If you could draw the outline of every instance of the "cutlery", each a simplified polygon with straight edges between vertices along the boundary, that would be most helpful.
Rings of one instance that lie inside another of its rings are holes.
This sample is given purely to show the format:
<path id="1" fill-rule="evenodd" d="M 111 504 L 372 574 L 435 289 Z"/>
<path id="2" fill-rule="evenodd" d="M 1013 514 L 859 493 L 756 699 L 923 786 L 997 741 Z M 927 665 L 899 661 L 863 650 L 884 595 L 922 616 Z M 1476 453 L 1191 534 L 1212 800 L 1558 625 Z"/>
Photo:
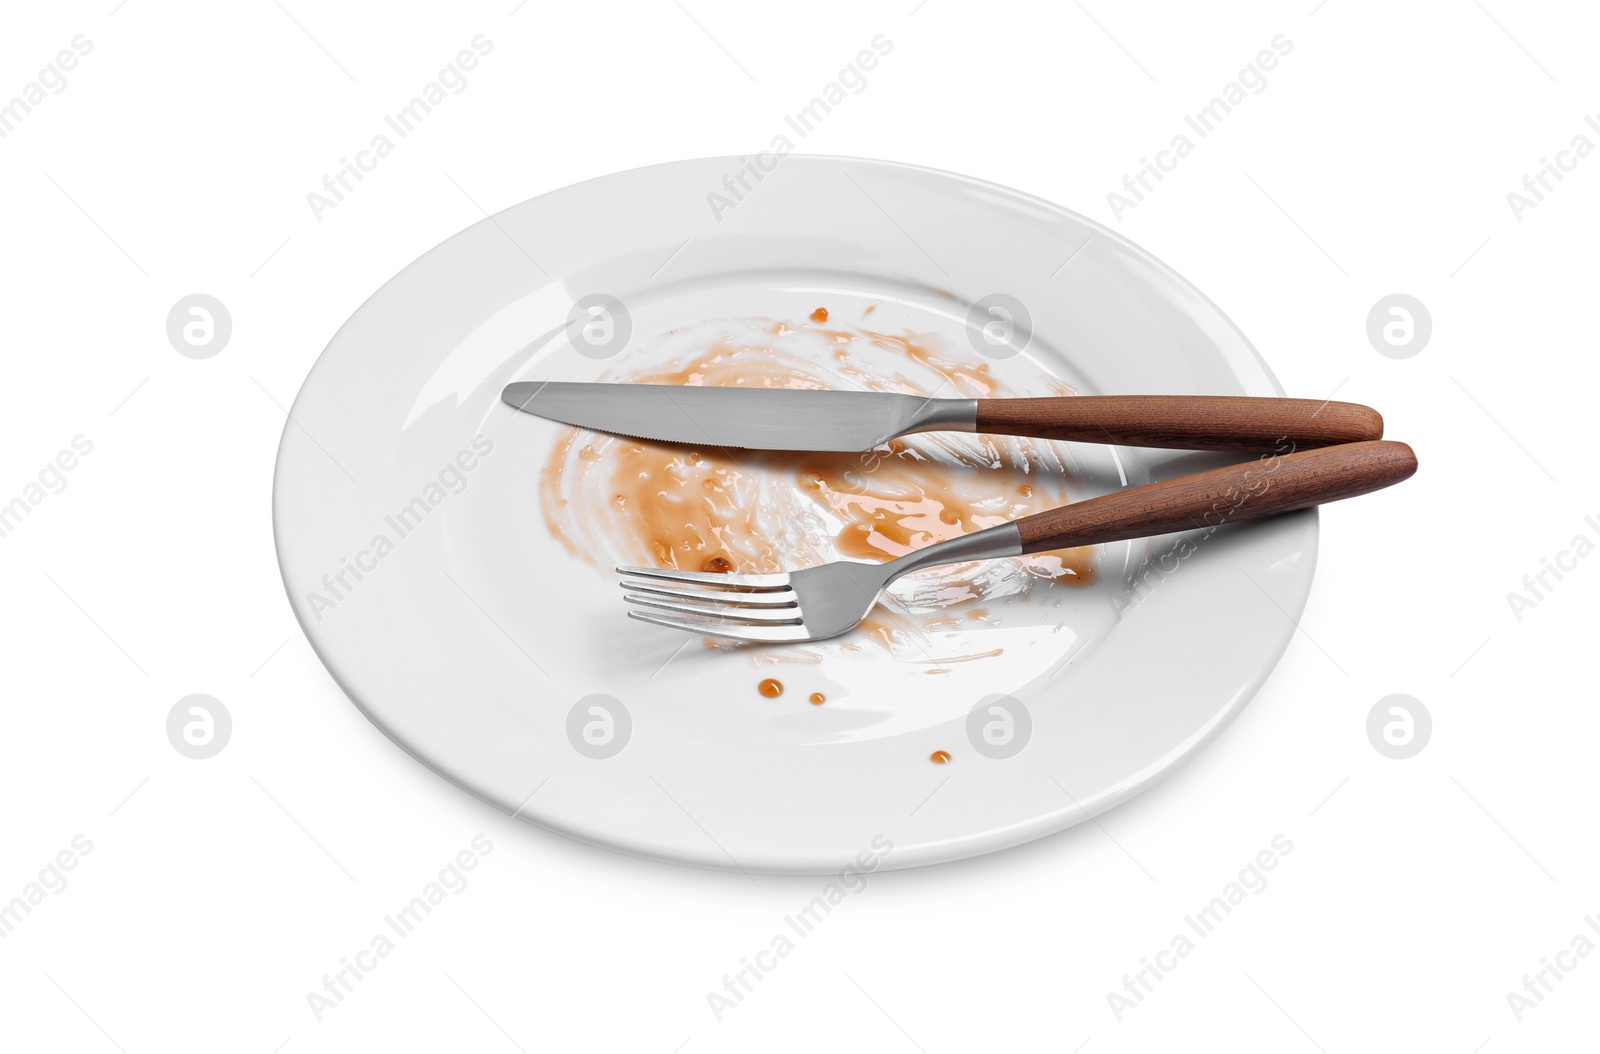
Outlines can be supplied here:
<path id="1" fill-rule="evenodd" d="M 945 430 L 1148 447 L 1245 452 L 1285 452 L 1382 438 L 1383 422 L 1376 410 L 1358 404 L 1302 399 L 1219 396 L 1085 396 L 991 399 L 938 399 L 898 393 L 643 384 L 547 382 L 515 382 L 503 389 L 502 400 L 517 410 L 578 427 L 658 441 L 771 450 L 864 451 L 909 433 Z"/>
<path id="2" fill-rule="evenodd" d="M 1138 487 L 1082 501 L 931 545 L 884 564 L 843 560 L 796 571 L 771 574 L 725 574 L 618 566 L 631 618 L 677 629 L 753 642 L 799 642 L 826 639 L 849 631 L 864 619 L 884 589 L 898 577 L 933 565 L 1000 558 L 1242 522 L 1371 492 L 1404 480 L 1416 472 L 1416 456 L 1407 444 L 1389 441 L 1369 441 L 1269 457 Z"/>

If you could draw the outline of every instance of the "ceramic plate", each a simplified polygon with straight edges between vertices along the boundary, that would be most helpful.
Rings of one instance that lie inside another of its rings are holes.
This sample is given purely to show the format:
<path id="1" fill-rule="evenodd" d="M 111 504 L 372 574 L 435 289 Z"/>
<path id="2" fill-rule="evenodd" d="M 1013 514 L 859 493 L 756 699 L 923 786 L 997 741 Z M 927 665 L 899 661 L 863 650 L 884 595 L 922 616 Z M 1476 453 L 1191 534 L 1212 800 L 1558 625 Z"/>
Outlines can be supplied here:
<path id="1" fill-rule="evenodd" d="M 275 542 L 291 603 L 316 651 L 348 696 L 394 741 L 453 783 L 534 825 L 631 854 L 745 872 L 826 873 L 852 866 L 907 867 L 987 853 L 1063 829 L 1137 794 L 1207 744 L 1249 701 L 1286 646 L 1313 579 L 1316 514 L 907 577 L 866 627 L 839 640 L 809 646 L 730 647 L 627 619 L 611 566 L 618 561 L 690 566 L 721 558 L 740 571 L 891 552 L 1055 504 L 1222 463 L 1216 456 L 934 435 L 874 453 L 820 457 L 665 448 L 574 430 L 510 410 L 498 397 L 507 382 L 545 378 L 871 388 L 948 396 L 1165 393 L 1282 395 L 1270 372 L 1229 319 L 1182 278 L 1116 234 L 1047 202 L 970 178 L 882 162 L 794 156 L 687 161 L 606 176 L 514 206 L 438 245 L 376 292 L 333 338 L 299 393 L 279 451 L 274 492 Z"/>

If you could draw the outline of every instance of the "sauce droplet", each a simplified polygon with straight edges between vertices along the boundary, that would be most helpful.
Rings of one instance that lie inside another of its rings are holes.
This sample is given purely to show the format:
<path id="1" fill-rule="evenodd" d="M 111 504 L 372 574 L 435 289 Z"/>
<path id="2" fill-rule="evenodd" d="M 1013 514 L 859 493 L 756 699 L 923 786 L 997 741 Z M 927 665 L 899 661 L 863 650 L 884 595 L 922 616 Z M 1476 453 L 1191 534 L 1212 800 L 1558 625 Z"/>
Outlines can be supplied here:
<path id="1" fill-rule="evenodd" d="M 716 573 L 728 573 L 732 571 L 734 566 L 732 562 L 722 555 L 716 555 L 708 558 L 702 562 L 701 568 L 703 572 Z"/>
<path id="2" fill-rule="evenodd" d="M 825 701 L 825 695 L 820 692 L 815 692 L 810 695 L 809 700 L 812 705 L 822 705 Z"/>
<path id="3" fill-rule="evenodd" d="M 758 686 L 758 690 L 761 695 L 768 698 L 775 698 L 781 695 L 783 691 L 783 686 L 781 682 L 771 677 L 760 682 Z"/>
<path id="4" fill-rule="evenodd" d="M 820 323 L 824 323 L 828 321 L 829 315 L 826 308 L 819 307 L 810 316 L 812 321 Z"/>
<path id="5" fill-rule="evenodd" d="M 930 755 L 930 760 L 937 764 L 946 764 L 951 760 L 951 756 L 947 751 L 941 750 L 937 750 Z"/>

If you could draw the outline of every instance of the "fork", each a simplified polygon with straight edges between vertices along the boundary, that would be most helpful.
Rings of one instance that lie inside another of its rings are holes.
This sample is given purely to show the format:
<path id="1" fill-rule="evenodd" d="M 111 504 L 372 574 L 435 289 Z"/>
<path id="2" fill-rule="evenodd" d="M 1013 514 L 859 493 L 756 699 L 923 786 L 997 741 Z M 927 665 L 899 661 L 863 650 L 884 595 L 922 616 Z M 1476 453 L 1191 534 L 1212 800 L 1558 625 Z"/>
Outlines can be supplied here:
<path id="1" fill-rule="evenodd" d="M 1284 454 L 1146 485 L 1082 501 L 931 545 L 884 564 L 842 560 L 796 571 L 767 574 L 728 574 L 617 566 L 631 618 L 689 632 L 759 643 L 789 643 L 822 640 L 848 632 L 863 621 L 887 586 L 903 575 L 939 564 L 1018 557 L 1032 553 L 1219 526 L 1270 516 L 1375 491 L 1411 477 L 1418 465 L 1409 445 L 1392 441 L 1370 441 Z"/>

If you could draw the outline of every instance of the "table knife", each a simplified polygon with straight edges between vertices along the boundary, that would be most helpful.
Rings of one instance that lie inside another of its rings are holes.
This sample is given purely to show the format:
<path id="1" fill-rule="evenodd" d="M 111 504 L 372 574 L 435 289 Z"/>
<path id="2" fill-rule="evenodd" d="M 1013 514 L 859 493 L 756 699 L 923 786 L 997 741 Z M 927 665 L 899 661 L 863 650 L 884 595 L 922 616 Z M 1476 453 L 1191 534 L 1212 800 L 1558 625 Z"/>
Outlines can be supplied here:
<path id="1" fill-rule="evenodd" d="M 546 419 L 593 430 L 658 441 L 707 446 L 776 450 L 865 451 L 905 434 L 943 430 L 1143 447 L 1245 452 L 1278 452 L 1381 439 L 1383 418 L 1369 406 L 1324 400 L 1225 396 L 1126 395 L 965 399 L 933 398 L 907 394 L 824 390 L 533 381 L 511 383 L 501 397 L 512 408 Z"/>

